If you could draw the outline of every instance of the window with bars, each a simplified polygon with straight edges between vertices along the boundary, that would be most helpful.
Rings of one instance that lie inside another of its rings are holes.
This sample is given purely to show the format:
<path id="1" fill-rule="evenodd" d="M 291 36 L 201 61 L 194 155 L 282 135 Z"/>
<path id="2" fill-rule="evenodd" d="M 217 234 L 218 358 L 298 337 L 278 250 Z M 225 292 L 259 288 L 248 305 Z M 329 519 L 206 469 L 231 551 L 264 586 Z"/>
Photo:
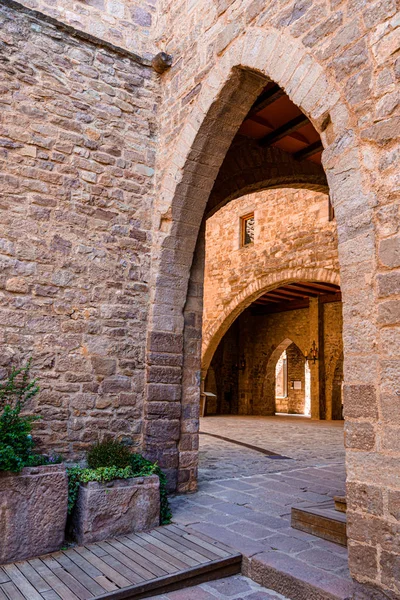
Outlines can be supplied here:
<path id="1" fill-rule="evenodd" d="M 253 212 L 241 217 L 241 247 L 247 246 L 254 243 L 254 235 L 255 223 L 254 212 Z"/>

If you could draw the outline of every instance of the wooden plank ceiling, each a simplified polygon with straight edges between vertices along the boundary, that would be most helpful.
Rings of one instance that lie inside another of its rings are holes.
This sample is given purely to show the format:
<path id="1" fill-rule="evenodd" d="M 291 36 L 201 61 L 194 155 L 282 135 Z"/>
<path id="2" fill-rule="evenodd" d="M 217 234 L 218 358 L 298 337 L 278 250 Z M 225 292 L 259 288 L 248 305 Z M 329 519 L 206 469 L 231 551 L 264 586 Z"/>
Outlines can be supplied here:
<path id="1" fill-rule="evenodd" d="M 239 130 L 239 134 L 258 140 L 261 147 L 275 146 L 293 155 L 296 160 L 308 160 L 321 165 L 322 144 L 318 133 L 310 121 L 290 99 L 280 87 L 270 81 L 253 105 Z"/>
<path id="2" fill-rule="evenodd" d="M 261 296 L 251 306 L 252 314 L 264 314 L 280 312 L 309 307 L 309 298 L 319 298 L 320 302 L 324 303 L 341 301 L 341 296 L 340 287 L 334 284 L 328 283 L 310 282 L 298 282 L 279 287 Z"/>

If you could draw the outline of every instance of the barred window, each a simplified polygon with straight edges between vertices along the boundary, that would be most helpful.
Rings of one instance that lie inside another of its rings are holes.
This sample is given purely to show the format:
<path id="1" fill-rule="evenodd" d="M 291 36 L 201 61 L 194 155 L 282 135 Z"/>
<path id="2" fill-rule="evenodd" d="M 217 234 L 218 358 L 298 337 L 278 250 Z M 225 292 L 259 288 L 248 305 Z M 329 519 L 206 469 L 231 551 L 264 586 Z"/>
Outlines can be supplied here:
<path id="1" fill-rule="evenodd" d="M 255 222 L 254 213 L 251 213 L 241 217 L 241 247 L 246 246 L 254 242 L 254 236 Z"/>

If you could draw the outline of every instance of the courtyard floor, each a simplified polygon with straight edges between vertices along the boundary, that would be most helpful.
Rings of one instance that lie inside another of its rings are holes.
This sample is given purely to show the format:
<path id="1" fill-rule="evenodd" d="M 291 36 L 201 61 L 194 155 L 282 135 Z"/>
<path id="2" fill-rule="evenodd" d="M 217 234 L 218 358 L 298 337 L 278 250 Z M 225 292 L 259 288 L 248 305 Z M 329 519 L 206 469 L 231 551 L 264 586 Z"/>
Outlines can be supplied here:
<path id="1" fill-rule="evenodd" d="M 302 580 L 307 598 L 307 586 L 338 598 L 351 596 L 355 589 L 348 572 L 346 548 L 293 529 L 289 526 L 292 505 L 323 502 L 337 494 L 343 496 L 345 481 L 343 422 L 318 422 L 302 417 L 281 416 L 273 417 L 219 416 L 203 418 L 201 422 L 199 484 L 196 494 L 175 496 L 171 500 L 174 522 L 190 526 L 194 530 L 216 539 L 243 553 L 245 568 L 250 563 L 249 574 L 264 573 L 257 580 L 291 598 L 293 582 Z M 217 597 L 209 585 L 198 587 L 198 600 Z M 264 589 L 253 593 L 264 594 L 253 598 L 268 598 L 267 592 L 274 597 L 271 590 Z M 213 436 L 221 436 L 248 446 L 240 445 Z M 239 592 L 231 598 L 244 598 L 248 596 Z M 190 595 L 168 597 L 191 599 Z M 269 451 L 276 454 L 268 455 L 261 451 Z"/>

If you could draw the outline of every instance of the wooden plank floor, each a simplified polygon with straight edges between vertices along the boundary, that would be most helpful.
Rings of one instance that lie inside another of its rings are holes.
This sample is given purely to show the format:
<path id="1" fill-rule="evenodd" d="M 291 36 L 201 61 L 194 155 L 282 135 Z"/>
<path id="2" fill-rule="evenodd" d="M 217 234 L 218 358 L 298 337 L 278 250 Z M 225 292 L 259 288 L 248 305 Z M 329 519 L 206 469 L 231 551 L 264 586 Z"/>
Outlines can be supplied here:
<path id="1" fill-rule="evenodd" d="M 131 534 L 85 546 L 78 546 L 36 558 L 0 566 L 0 600 L 84 600 L 93 598 L 116 600 L 145 598 L 198 583 L 238 573 L 241 568 L 241 555 L 223 545 L 200 534 L 189 532 L 184 526 L 168 525 L 145 533 Z"/>

